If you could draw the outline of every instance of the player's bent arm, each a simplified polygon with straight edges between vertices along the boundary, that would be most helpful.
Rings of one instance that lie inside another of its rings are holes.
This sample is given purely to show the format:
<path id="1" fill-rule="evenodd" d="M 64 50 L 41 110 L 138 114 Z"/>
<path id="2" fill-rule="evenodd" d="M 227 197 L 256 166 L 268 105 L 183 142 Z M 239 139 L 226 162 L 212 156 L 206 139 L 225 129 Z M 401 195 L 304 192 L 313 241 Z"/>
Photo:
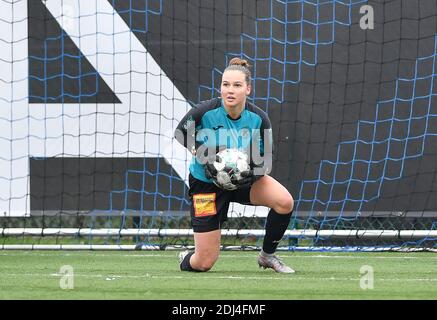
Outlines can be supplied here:
<path id="1" fill-rule="evenodd" d="M 175 139 L 190 151 L 194 156 L 197 149 L 202 143 L 196 141 L 196 135 L 198 130 L 201 129 L 201 120 L 205 112 L 215 108 L 219 105 L 220 101 L 219 99 L 214 99 L 205 101 L 194 107 L 190 109 L 180 122 L 175 130 L 174 135 Z"/>

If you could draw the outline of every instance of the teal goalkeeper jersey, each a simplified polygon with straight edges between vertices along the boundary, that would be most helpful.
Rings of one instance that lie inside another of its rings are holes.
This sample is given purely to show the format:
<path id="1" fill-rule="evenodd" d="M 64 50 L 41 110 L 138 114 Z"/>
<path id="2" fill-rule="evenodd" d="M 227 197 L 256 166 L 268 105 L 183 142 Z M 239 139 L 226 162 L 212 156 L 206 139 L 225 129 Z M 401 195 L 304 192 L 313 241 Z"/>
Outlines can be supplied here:
<path id="1" fill-rule="evenodd" d="M 247 102 L 239 118 L 233 119 L 228 115 L 220 98 L 214 98 L 214 99 L 203 102 L 191 109 L 180 122 L 175 132 L 176 139 L 193 153 L 201 146 L 210 148 L 216 150 L 224 148 L 236 148 L 248 154 L 251 160 L 255 147 L 259 156 L 264 156 L 265 151 L 271 150 L 272 141 L 271 124 L 269 119 L 266 113 L 252 103 Z M 192 175 L 197 179 L 206 182 L 213 183 L 205 175 L 204 165 L 196 157 L 192 157 L 189 170 Z"/>

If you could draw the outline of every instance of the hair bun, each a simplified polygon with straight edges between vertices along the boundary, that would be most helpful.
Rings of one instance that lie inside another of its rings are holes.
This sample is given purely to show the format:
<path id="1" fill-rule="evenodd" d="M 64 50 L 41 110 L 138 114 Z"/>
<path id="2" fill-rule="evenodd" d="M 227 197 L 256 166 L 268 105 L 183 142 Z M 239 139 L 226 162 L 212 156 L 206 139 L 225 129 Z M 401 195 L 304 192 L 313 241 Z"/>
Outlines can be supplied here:
<path id="1" fill-rule="evenodd" d="M 238 58 L 239 57 L 234 57 L 236 58 L 231 59 L 228 66 L 237 65 L 239 65 L 243 67 L 248 68 L 250 67 L 250 65 L 247 60 Z"/>

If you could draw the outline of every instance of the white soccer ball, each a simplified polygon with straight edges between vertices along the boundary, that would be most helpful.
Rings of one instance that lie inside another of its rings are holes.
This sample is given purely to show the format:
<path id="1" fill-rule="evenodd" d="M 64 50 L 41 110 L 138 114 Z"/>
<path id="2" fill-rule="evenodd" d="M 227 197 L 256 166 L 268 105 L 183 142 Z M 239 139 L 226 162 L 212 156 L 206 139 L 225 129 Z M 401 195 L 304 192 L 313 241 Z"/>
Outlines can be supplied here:
<path id="1" fill-rule="evenodd" d="M 241 172 L 248 171 L 250 168 L 248 157 L 245 153 L 237 149 L 224 149 L 217 154 L 214 163 L 212 164 L 217 171 L 217 175 L 213 178 L 213 182 L 219 187 L 223 189 L 230 190 L 235 190 L 239 187 L 231 181 L 242 180 Z"/>

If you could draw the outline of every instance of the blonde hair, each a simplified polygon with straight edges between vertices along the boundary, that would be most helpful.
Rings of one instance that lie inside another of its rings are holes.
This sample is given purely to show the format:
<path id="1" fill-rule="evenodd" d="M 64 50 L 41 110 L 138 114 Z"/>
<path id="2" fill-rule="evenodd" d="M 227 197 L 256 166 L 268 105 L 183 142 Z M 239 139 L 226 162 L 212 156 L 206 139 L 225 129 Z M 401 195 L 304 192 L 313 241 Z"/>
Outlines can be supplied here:
<path id="1" fill-rule="evenodd" d="M 239 57 L 234 57 L 236 58 L 231 59 L 229 63 L 227 68 L 223 71 L 225 72 L 229 70 L 237 70 L 243 72 L 245 75 L 245 79 L 247 84 L 250 85 L 251 83 L 251 73 L 249 69 L 250 65 L 247 60 L 238 58 Z"/>

